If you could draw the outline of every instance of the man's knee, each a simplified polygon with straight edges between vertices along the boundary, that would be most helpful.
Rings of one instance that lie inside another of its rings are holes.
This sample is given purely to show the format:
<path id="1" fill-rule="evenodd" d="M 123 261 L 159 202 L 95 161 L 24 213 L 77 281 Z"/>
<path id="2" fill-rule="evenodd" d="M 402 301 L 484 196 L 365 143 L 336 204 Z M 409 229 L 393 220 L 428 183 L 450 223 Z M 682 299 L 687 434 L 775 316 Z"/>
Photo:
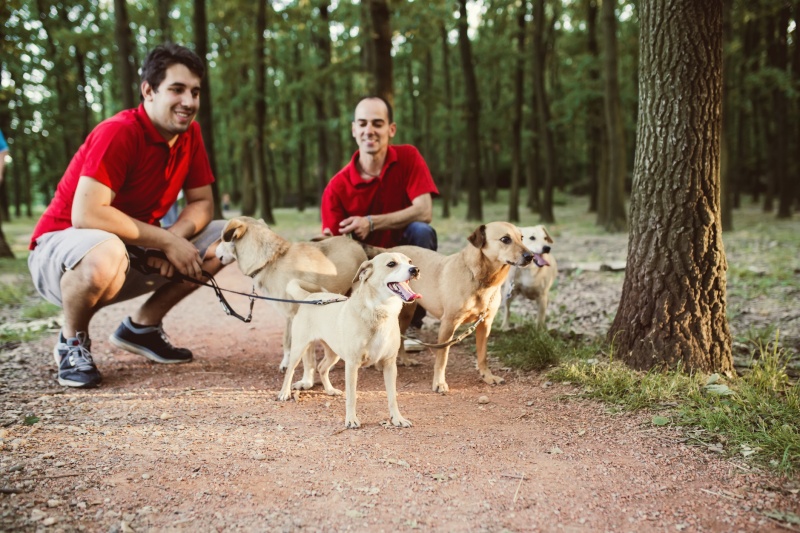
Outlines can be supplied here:
<path id="1" fill-rule="evenodd" d="M 406 227 L 404 234 L 404 238 L 405 244 L 412 245 L 432 250 L 438 250 L 438 240 L 436 230 L 430 225 L 423 222 L 413 222 Z"/>
<path id="2" fill-rule="evenodd" d="M 71 269 L 66 272 L 73 272 L 87 287 L 104 288 L 112 284 L 117 283 L 124 277 L 128 267 L 128 261 L 126 249 L 124 244 L 118 237 L 101 242 L 93 248 Z"/>

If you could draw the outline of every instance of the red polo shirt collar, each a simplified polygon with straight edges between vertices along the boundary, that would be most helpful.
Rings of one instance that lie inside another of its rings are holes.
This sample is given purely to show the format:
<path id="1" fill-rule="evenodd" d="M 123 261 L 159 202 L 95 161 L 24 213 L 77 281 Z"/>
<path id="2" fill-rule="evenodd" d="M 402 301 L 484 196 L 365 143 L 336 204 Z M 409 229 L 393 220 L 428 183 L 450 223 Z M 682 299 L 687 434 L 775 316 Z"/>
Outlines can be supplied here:
<path id="1" fill-rule="evenodd" d="M 155 127 L 152 122 L 145 109 L 143 103 L 140 103 L 135 112 L 135 117 L 142 126 L 146 141 L 151 144 L 163 144 L 169 149 L 175 149 L 185 141 L 185 135 L 179 134 L 174 144 L 170 147 L 167 141 Z"/>
<path id="2" fill-rule="evenodd" d="M 388 168 L 397 161 L 397 153 L 395 149 L 392 145 L 389 145 L 387 151 L 386 159 L 378 177 L 367 181 L 362 178 L 357 166 L 357 162 L 361 151 L 356 151 L 351 160 L 349 171 L 349 179 L 354 187 L 358 187 L 365 186 L 383 178 Z"/>

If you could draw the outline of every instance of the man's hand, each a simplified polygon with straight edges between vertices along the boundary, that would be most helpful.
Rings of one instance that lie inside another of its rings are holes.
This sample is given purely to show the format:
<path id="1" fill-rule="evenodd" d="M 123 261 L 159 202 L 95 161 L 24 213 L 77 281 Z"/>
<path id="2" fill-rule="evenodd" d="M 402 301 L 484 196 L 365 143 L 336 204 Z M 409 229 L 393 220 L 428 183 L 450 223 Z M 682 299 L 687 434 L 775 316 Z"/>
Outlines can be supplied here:
<path id="1" fill-rule="evenodd" d="M 354 233 L 359 240 L 364 240 L 370 234 L 370 223 L 367 217 L 353 216 L 344 219 L 340 223 L 339 230 L 341 234 L 345 234 Z"/>
<path id="2" fill-rule="evenodd" d="M 202 261 L 199 252 L 191 242 L 180 237 L 175 236 L 167 247 L 163 250 L 167 257 L 169 264 L 169 268 L 176 269 L 183 275 L 194 278 L 198 280 L 202 278 Z M 155 265 L 148 261 L 148 265 L 160 267 L 162 275 L 164 275 L 164 264 Z"/>

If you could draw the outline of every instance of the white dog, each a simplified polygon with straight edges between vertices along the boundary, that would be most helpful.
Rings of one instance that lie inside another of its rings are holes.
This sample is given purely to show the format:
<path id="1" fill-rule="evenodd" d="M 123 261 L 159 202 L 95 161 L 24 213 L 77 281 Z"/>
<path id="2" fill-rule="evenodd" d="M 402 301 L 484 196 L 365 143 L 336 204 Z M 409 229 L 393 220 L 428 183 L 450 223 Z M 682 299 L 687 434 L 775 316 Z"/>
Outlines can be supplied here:
<path id="1" fill-rule="evenodd" d="M 557 275 L 557 264 L 555 259 L 551 254 L 551 246 L 554 242 L 544 226 L 539 225 L 519 228 L 523 236 L 523 243 L 534 253 L 541 254 L 544 260 L 544 265 L 539 266 L 532 263 L 524 267 L 512 267 L 502 287 L 503 322 L 500 329 L 506 330 L 509 326 L 510 303 L 517 295 L 521 294 L 527 298 L 538 303 L 537 327 L 544 328 L 546 319 L 546 311 L 549 301 L 549 291 Z"/>
<path id="2" fill-rule="evenodd" d="M 313 385 L 313 342 L 319 339 L 325 347 L 325 357 L 319 364 L 320 377 L 326 392 L 331 395 L 341 395 L 341 391 L 332 386 L 329 379 L 329 369 L 341 358 L 345 363 L 346 411 L 345 424 L 347 428 L 357 428 L 361 425 L 356 413 L 356 390 L 359 367 L 374 364 L 383 370 L 391 423 L 400 427 L 411 427 L 411 423 L 400 414 L 396 397 L 396 360 L 401 341 L 398 318 L 404 302 L 411 302 L 420 297 L 410 288 L 408 281 L 419 277 L 419 269 L 412 265 L 408 257 L 399 253 L 382 253 L 362 263 L 353 281 L 354 285 L 350 297 L 344 302 L 325 305 L 300 305 L 292 323 L 292 347 L 287 369 L 278 399 L 284 401 L 291 397 L 291 389 L 310 389 Z M 292 280 L 286 291 L 296 299 L 323 299 L 331 293 L 309 293 L 299 281 Z M 304 375 L 302 380 L 291 385 L 292 375 L 302 356 L 304 363 Z"/>

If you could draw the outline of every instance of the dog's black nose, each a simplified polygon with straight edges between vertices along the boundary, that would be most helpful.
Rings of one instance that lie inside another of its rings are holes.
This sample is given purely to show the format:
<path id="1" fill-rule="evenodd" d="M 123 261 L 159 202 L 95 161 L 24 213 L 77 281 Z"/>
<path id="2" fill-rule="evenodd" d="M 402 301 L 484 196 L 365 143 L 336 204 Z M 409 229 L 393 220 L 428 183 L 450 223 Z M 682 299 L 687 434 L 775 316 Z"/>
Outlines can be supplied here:
<path id="1" fill-rule="evenodd" d="M 549 246 L 543 246 L 543 252 L 541 253 L 549 253 L 551 249 L 551 247 Z"/>
<path id="2" fill-rule="evenodd" d="M 533 255 L 530 251 L 525 251 L 522 256 L 524 264 L 528 264 L 532 261 L 534 256 Z"/>
<path id="3" fill-rule="evenodd" d="M 409 268 L 409 271 L 412 276 L 417 277 L 419 274 L 419 268 L 417 267 L 413 266 Z"/>

